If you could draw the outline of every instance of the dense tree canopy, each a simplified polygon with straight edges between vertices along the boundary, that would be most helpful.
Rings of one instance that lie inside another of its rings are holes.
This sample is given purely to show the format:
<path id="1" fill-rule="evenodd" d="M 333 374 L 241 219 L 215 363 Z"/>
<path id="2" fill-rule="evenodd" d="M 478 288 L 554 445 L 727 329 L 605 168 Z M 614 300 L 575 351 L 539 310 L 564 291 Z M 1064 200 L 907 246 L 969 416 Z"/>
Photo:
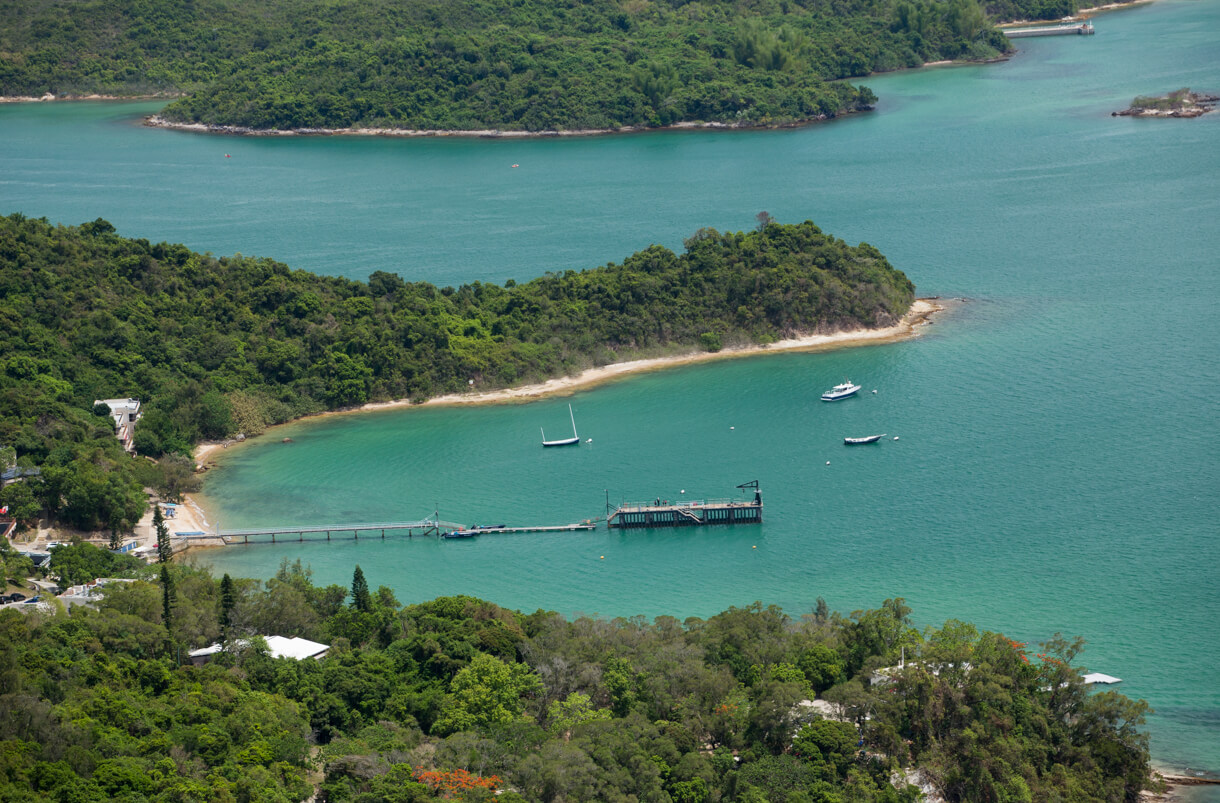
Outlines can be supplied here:
<path id="1" fill-rule="evenodd" d="M 381 127 L 439 130 L 609 129 L 697 121 L 760 125 L 820 119 L 871 106 L 875 99 L 870 90 L 833 81 L 950 58 L 989 59 L 1011 48 L 987 19 L 978 0 L 850 0 L 753 0 L 745 4 L 720 0 L 642 2 L 545 0 L 422 2 L 347 0 L 321 4 L 299 0 L 220 0 L 128 1 L 13 0 L 0 7 L 0 95 L 40 95 L 44 93 L 190 94 L 164 110 L 168 119 L 266 129 Z"/>
<path id="2" fill-rule="evenodd" d="M 637 800 L 664 803 L 835 801 L 902 803 L 916 799 L 901 773 L 916 767 L 952 801 L 1015 800 L 1132 801 L 1149 778 L 1147 738 L 1139 729 L 1147 706 L 1111 692 L 1089 694 L 1073 664 L 1082 644 L 1052 637 L 1036 660 L 1015 642 L 959 622 L 915 632 L 902 600 L 888 600 L 878 610 L 795 618 L 758 602 L 704 619 L 567 619 L 543 610 L 527 615 L 464 596 L 401 607 L 384 587 L 370 597 L 370 626 L 354 627 L 343 587 L 315 588 L 306 569 L 286 562 L 271 581 L 217 580 L 190 566 L 163 564 L 176 591 L 171 610 L 162 610 L 163 593 L 144 571 L 134 583 L 108 585 L 98 611 L 0 613 L 0 799 L 18 801 L 300 801 L 318 784 L 325 801 L 421 801 L 437 799 L 531 801 Z M 854 677 L 842 676 L 822 697 L 834 703 L 825 719 L 807 704 L 816 691 L 797 667 L 809 654 L 839 667 L 864 658 Z M 301 635 L 332 645 L 322 660 L 272 659 L 261 635 Z M 226 650 L 202 667 L 178 660 L 187 650 L 222 638 L 217 612 L 229 610 Z M 862 683 L 876 667 L 894 667 L 901 648 L 908 662 L 882 685 Z M 899 648 L 876 633 L 908 634 Z"/>
<path id="3" fill-rule="evenodd" d="M 442 393 L 538 381 L 646 353 L 768 342 L 792 333 L 887 325 L 903 315 L 913 299 L 913 284 L 870 245 L 849 246 L 809 224 L 769 224 L 747 234 L 699 230 L 680 256 L 657 245 L 605 267 L 545 275 L 530 282 L 439 288 L 378 271 L 365 283 L 295 271 L 270 259 L 200 255 L 177 245 L 122 238 L 104 220 L 69 228 L 15 215 L 0 219 L 0 444 L 14 449 L 18 464 L 40 468 L 41 474 L 2 489 L 0 499 L 24 519 L 51 512 L 84 529 L 127 528 L 145 509 L 142 486 L 160 487 L 171 497 L 186 482 L 181 461 L 163 460 L 158 478 L 147 476 L 155 468 L 122 454 L 110 419 L 92 409 L 95 398 L 141 398 L 143 415 L 135 430 L 135 446 L 142 455 L 187 454 L 199 440 L 254 433 L 302 414 L 394 398 L 422 399 Z"/>

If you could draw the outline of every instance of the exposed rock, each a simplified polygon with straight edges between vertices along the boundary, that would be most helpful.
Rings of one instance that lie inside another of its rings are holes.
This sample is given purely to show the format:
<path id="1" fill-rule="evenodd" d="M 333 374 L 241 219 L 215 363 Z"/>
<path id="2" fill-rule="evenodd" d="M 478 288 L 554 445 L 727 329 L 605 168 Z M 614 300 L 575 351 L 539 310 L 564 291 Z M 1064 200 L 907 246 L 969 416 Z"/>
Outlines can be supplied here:
<path id="1" fill-rule="evenodd" d="M 1166 117 L 1195 118 L 1213 110 L 1220 97 L 1218 96 L 1192 92 L 1189 88 L 1184 88 L 1160 97 L 1141 96 L 1134 99 L 1128 109 L 1112 113 L 1112 116 Z"/>

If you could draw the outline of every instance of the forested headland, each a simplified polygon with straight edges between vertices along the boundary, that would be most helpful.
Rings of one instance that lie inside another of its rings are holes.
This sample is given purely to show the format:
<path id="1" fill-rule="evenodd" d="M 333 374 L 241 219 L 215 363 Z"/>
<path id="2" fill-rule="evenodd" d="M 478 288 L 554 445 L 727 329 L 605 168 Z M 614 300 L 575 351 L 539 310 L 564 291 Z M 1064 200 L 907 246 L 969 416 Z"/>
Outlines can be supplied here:
<path id="1" fill-rule="evenodd" d="M 656 245 L 606 267 L 548 274 L 530 281 L 441 288 L 376 271 L 367 283 L 311 274 L 262 257 L 212 257 L 175 245 L 121 237 L 104 219 L 70 228 L 16 214 L 0 219 L 0 448 L 11 449 L 18 465 L 41 472 L 0 490 L 0 505 L 8 504 L 21 522 L 54 515 L 81 529 L 128 529 L 146 508 L 141 488 L 182 482 L 175 460 L 169 478 L 148 477 L 146 461 L 131 461 L 120 449 L 105 410 L 93 410 L 94 399 L 138 397 L 144 405 L 134 444 L 143 456 L 189 455 L 198 441 L 254 433 L 303 415 L 392 399 L 423 400 L 440 394 L 530 383 L 640 356 L 771 342 L 792 334 L 892 325 L 912 304 L 914 285 L 870 244 L 851 245 L 823 233 L 811 222 L 786 226 L 765 219 L 755 231 L 731 233 L 702 229 L 687 240 L 682 255 Z"/>
<path id="2" fill-rule="evenodd" d="M 318 788 L 325 803 L 429 801 L 653 801 L 657 803 L 907 803 L 917 799 L 911 779 L 940 790 L 947 801 L 1134 801 L 1150 777 L 1147 737 L 1140 729 L 1148 706 L 1111 691 L 1092 693 L 1081 683 L 1080 641 L 1053 636 L 1036 649 L 956 620 L 919 631 L 902 599 L 888 599 L 877 609 L 839 615 L 822 602 L 800 617 L 755 602 L 705 618 L 568 619 L 543 609 L 528 615 L 463 595 L 402 607 L 389 587 L 372 588 L 357 565 L 349 587 L 313 585 L 308 569 L 287 562 L 266 582 L 212 576 L 188 565 L 170 564 L 123 572 L 121 556 L 81 543 L 55 548 L 52 567 L 79 580 L 117 571 L 138 579 L 108 585 L 96 609 L 0 611 L 0 799 L 8 801 L 302 801 Z M 308 638 L 331 647 L 321 660 L 269 657 L 262 635 Z M 218 641 L 227 649 L 202 667 L 187 664 L 187 651 Z M 8 573 L 23 571 L 12 552 L 1 552 Z"/>
<path id="3" fill-rule="evenodd" d="M 0 95 L 185 95 L 161 112 L 166 120 L 265 130 L 371 128 L 476 131 L 608 130 L 663 126 L 686 121 L 763 126 L 822 119 L 872 106 L 873 92 L 840 80 L 947 59 L 987 60 L 1012 50 L 983 0 L 756 0 L 744 4 L 722 0 L 596 0 L 578 3 L 567 0 L 454 0 L 446 3 L 357 0 L 320 4 L 303 0 L 100 0 L 84 4 L 67 0 L 9 0 L 0 9 Z M 1057 15 L 1076 0 L 1003 0 L 1004 15 Z"/>

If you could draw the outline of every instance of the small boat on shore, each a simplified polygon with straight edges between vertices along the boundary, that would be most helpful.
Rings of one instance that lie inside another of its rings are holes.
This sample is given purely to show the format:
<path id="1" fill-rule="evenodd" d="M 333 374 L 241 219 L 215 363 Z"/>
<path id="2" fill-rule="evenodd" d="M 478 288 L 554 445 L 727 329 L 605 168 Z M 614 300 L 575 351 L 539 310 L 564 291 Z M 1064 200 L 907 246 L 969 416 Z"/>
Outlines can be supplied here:
<path id="1" fill-rule="evenodd" d="M 821 400 L 831 402 L 855 396 L 862 387 L 852 383 L 846 377 L 844 383 L 835 386 L 821 395 Z"/>
<path id="2" fill-rule="evenodd" d="M 569 408 L 573 431 L 573 437 L 548 441 L 545 437 L 545 431 L 540 428 L 542 432 L 542 447 L 553 447 L 579 444 L 580 440 L 575 427 L 574 416 L 570 403 Z"/>
<path id="3" fill-rule="evenodd" d="M 879 442 L 881 438 L 885 437 L 885 433 L 882 434 L 864 437 L 855 438 L 849 437 L 844 437 L 844 444 L 849 446 L 854 445 L 858 445 L 869 444 Z"/>

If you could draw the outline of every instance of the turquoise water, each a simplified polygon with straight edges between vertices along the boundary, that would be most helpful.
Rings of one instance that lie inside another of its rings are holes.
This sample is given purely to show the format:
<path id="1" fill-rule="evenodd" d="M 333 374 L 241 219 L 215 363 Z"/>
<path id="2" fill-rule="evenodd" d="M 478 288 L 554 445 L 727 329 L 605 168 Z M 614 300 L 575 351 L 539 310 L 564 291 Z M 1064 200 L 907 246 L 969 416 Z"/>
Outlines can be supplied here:
<path id="1" fill-rule="evenodd" d="M 1086 637 L 1085 666 L 1124 678 L 1121 691 L 1152 703 L 1153 754 L 1171 766 L 1220 770 L 1220 597 L 1215 580 L 1220 479 L 1220 323 L 1220 115 L 1164 122 L 1110 117 L 1136 96 L 1186 87 L 1220 91 L 1220 2 L 1169 1 L 1096 18 L 1097 36 L 1027 40 L 1009 63 L 883 76 L 869 82 L 882 100 L 877 112 L 828 125 L 776 132 L 689 132 L 540 141 L 220 138 L 142 129 L 131 122 L 156 104 L 0 106 L 0 208 L 72 223 L 106 216 L 126 235 L 185 242 L 195 249 L 276 256 L 294 266 L 360 278 L 379 268 L 442 284 L 515 278 L 615 261 L 655 241 L 676 249 L 697 228 L 748 229 L 761 209 L 782 221 L 811 220 L 843 239 L 874 243 L 928 295 L 969 297 L 912 342 L 818 354 L 777 354 L 649 374 L 535 404 L 380 412 L 300 423 L 224 455 L 205 487 L 209 509 L 224 527 L 441 516 L 469 523 L 558 524 L 603 514 L 605 500 L 733 496 L 735 484 L 759 478 L 767 507 L 762 526 L 664 532 L 502 535 L 457 542 L 415 538 L 233 548 L 204 555 L 219 571 L 267 577 L 285 556 L 309 563 L 318 582 L 347 584 L 358 562 L 372 585 L 390 585 L 404 603 L 450 593 L 475 594 L 512 607 L 616 615 L 705 615 L 758 599 L 807 612 L 819 595 L 843 612 L 904 595 L 923 625 L 958 617 L 1033 643 L 1059 632 Z M 566 430 L 569 400 L 587 445 L 558 451 L 538 448 L 540 426 L 554 438 Z M 846 375 L 879 393 L 828 406 L 816 396 Z M 900 435 L 871 447 L 845 449 L 843 435 Z"/>

